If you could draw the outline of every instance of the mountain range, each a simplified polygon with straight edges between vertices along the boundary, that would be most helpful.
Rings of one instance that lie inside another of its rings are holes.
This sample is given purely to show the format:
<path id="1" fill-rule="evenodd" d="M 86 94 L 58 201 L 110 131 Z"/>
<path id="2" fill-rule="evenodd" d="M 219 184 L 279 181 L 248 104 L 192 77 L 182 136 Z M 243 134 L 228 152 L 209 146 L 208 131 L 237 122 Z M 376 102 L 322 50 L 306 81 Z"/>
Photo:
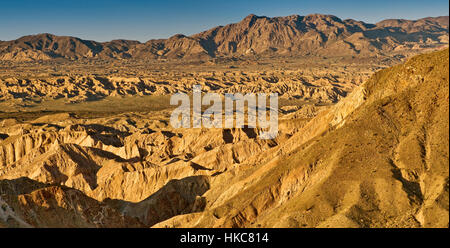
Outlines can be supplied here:
<path id="1" fill-rule="evenodd" d="M 107 42 L 99 42 L 66 36 L 57 36 L 50 34 L 41 34 L 25 36 L 13 41 L 0 41 L 0 60 L 7 61 L 32 61 L 56 59 L 60 58 L 74 60 L 86 58 L 113 59 L 205 59 L 221 57 L 252 56 L 299 56 L 312 55 L 327 56 L 331 54 L 335 56 L 352 55 L 375 55 L 404 50 L 435 48 L 447 46 L 449 41 L 448 37 L 449 17 L 447 16 L 425 18 L 417 20 L 390 19 L 373 24 L 369 24 L 351 19 L 343 20 L 333 15 L 313 14 L 305 16 L 295 15 L 284 17 L 272 17 L 258 16 L 251 14 L 238 23 L 221 26 L 190 36 L 178 34 L 166 39 L 150 40 L 144 43 L 128 40 L 115 40 Z"/>

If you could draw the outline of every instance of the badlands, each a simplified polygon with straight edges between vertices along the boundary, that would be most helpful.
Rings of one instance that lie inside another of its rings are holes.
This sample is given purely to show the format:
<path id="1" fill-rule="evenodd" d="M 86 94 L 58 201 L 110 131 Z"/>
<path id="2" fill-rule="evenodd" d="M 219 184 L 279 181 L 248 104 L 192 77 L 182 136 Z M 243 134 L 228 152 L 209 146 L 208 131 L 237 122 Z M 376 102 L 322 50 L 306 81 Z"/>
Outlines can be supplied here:
<path id="1" fill-rule="evenodd" d="M 387 20 L 373 25 L 324 15 L 296 16 L 273 18 L 250 15 L 239 23 L 216 28 L 190 37 L 178 35 L 166 40 L 155 40 L 144 43 L 128 41 L 113 41 L 108 44 L 43 34 L 0 43 L 0 227 L 297 227 L 449 227 L 449 77 L 448 17 L 428 18 L 415 21 Z M 172 128 L 169 120 L 174 107 L 169 104 L 170 95 L 179 92 L 190 93 L 194 84 L 200 84 L 204 92 L 229 93 L 279 93 L 279 135 L 273 140 L 260 139 L 261 128 L 210 129 Z"/>

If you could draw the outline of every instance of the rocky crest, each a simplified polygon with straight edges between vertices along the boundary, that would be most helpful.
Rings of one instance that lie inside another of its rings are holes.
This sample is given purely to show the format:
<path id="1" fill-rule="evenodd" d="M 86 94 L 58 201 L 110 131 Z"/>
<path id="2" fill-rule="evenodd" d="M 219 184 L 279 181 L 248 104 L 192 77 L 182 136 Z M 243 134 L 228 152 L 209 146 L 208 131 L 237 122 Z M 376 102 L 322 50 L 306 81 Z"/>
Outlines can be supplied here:
<path id="1" fill-rule="evenodd" d="M 313 14 L 305 16 L 294 15 L 285 17 L 276 17 L 272 18 L 253 15 L 248 16 L 238 23 L 220 26 L 192 36 L 176 35 L 168 39 L 152 40 L 142 43 L 136 41 L 118 40 L 102 43 L 84 40 L 73 37 L 67 37 L 44 34 L 26 36 L 13 41 L 0 42 L 0 60 L 17 61 L 26 61 L 47 60 L 61 58 L 74 60 L 86 58 L 115 59 L 152 59 L 165 58 L 206 59 L 218 57 L 243 56 L 270 56 L 327 55 L 339 56 L 344 55 L 374 55 L 411 49 L 417 50 L 440 47 L 448 45 L 448 17 L 425 18 L 413 21 L 407 20 L 386 20 L 373 25 L 354 20 L 343 20 L 335 16 L 329 15 Z"/>

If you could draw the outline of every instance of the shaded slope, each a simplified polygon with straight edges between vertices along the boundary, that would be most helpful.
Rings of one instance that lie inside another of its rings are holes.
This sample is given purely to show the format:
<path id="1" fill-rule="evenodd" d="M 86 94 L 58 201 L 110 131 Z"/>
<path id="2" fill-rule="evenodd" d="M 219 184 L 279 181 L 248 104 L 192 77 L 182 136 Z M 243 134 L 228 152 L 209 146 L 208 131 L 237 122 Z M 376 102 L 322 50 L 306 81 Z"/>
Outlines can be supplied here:
<path id="1" fill-rule="evenodd" d="M 1 195 L 0 200 L 1 207 L 0 212 L 0 227 L 38 227 L 53 228 L 82 227 L 86 228 L 101 227 L 143 227 L 137 220 L 123 215 L 116 210 L 106 205 L 86 196 L 81 192 L 77 190 L 60 186 L 52 186 L 41 183 L 25 178 L 20 178 L 13 180 L 0 180 L 0 191 Z"/>

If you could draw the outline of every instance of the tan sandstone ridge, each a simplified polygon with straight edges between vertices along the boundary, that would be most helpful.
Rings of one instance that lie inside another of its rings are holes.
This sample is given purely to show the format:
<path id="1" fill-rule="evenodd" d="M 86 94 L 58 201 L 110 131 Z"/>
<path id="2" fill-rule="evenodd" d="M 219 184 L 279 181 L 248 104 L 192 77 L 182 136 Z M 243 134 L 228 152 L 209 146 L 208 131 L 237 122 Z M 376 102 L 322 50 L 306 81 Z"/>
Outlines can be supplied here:
<path id="1" fill-rule="evenodd" d="M 30 119 L 4 119 L 0 121 L 0 225 L 7 227 L 15 226 L 54 227 L 68 226 L 87 227 L 371 227 L 448 227 L 448 149 L 449 145 L 448 120 L 448 50 L 417 56 L 400 65 L 378 72 L 335 105 L 327 106 L 309 104 L 281 107 L 279 136 L 274 140 L 259 140 L 260 129 L 173 129 L 169 124 L 170 110 L 143 112 L 129 112 L 89 118 L 77 114 L 61 113 Z"/>
<path id="2" fill-rule="evenodd" d="M 175 217 L 155 227 L 261 227 L 448 227 L 448 137 L 448 49 L 437 53 L 416 57 L 405 64 L 378 73 L 347 98 L 334 107 L 320 114 L 278 149 L 272 150 L 278 156 L 263 155 L 268 158 L 244 175 L 223 176 L 223 181 L 212 182 L 210 191 L 205 194 L 208 203 L 204 212 Z"/>

